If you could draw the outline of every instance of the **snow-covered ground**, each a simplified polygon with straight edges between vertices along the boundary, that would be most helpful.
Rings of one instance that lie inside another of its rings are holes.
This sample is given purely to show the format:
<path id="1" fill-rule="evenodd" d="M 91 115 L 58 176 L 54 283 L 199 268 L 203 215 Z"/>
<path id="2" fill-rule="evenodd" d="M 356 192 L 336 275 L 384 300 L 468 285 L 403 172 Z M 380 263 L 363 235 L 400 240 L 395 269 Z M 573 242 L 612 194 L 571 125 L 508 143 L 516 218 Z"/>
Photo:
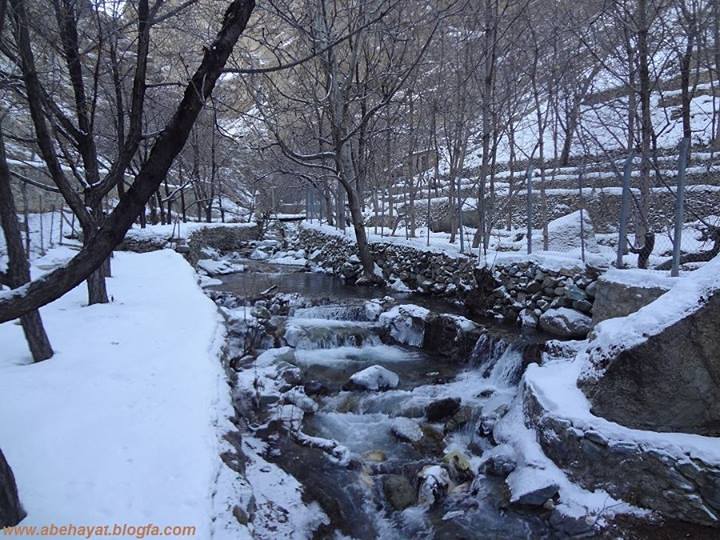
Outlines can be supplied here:
<path id="1" fill-rule="evenodd" d="M 86 307 L 86 291 L 83 285 L 40 310 L 56 354 L 50 360 L 32 365 L 20 326 L 15 323 L 0 324 L 0 444 L 16 475 L 21 499 L 29 515 L 23 524 L 36 525 L 71 523 L 80 524 L 181 525 L 196 526 L 197 538 L 220 536 L 239 538 L 250 536 L 230 515 L 231 502 L 236 499 L 230 470 L 220 460 L 230 407 L 229 393 L 219 359 L 224 332 L 216 307 L 199 289 L 193 269 L 177 254 L 168 250 L 143 254 L 117 253 L 113 260 L 113 277 L 107 281 L 112 303 Z M 73 252 L 66 247 L 53 249 L 43 258 L 36 260 L 34 270 L 68 258 Z"/>

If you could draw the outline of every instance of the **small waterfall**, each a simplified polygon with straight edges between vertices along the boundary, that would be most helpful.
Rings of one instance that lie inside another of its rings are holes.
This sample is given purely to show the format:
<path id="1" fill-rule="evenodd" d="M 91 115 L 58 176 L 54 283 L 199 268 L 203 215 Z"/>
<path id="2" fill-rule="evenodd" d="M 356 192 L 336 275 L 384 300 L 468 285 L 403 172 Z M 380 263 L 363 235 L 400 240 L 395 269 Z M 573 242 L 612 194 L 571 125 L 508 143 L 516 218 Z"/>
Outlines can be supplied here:
<path id="1" fill-rule="evenodd" d="M 488 377 L 493 366 L 506 350 L 510 344 L 506 341 L 485 331 L 477 340 L 470 356 L 470 363 L 473 367 L 477 367 L 482 372 L 483 376 Z"/>
<path id="2" fill-rule="evenodd" d="M 288 323 L 285 334 L 285 339 L 288 345 L 297 349 L 311 350 L 320 349 L 329 349 L 343 347 L 357 347 L 383 344 L 379 335 L 381 328 L 374 324 L 350 321 L 340 321 L 325 319 L 291 319 Z"/>
<path id="3" fill-rule="evenodd" d="M 523 365 L 523 349 L 515 345 L 509 345 L 493 365 L 487 378 L 492 382 L 498 386 L 511 386 L 517 384 L 521 378 Z"/>
<path id="4" fill-rule="evenodd" d="M 539 360 L 542 345 L 523 341 L 512 343 L 501 337 L 486 332 L 479 337 L 471 354 L 470 363 L 478 368 L 482 376 L 498 386 L 509 386 L 518 384 L 524 368 L 528 363 Z"/>
<path id="5" fill-rule="evenodd" d="M 368 314 L 364 304 L 354 304 L 347 305 L 328 304 L 309 307 L 299 308 L 295 309 L 291 316 L 304 319 L 323 319 L 336 320 L 359 321 L 369 321 Z"/>

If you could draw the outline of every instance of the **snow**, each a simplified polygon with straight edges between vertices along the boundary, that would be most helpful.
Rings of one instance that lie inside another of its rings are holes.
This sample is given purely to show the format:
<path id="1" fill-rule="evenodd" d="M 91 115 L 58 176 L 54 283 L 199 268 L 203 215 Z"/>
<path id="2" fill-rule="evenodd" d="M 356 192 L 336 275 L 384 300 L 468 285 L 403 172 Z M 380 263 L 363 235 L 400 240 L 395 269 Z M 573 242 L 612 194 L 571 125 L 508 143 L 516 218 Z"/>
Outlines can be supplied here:
<path id="1" fill-rule="evenodd" d="M 310 537 L 313 531 L 323 523 L 329 523 L 328 518 L 316 502 L 308 504 L 304 503 L 302 486 L 293 476 L 286 473 L 276 465 L 260 457 L 265 452 L 265 443 L 249 436 L 244 438 L 244 453 L 248 459 L 245 470 L 248 482 L 252 485 L 257 509 L 253 523 L 255 527 L 253 538 L 267 540 L 282 538 L 297 540 Z"/>
<path id="2" fill-rule="evenodd" d="M 424 322 L 428 317 L 430 313 L 428 309 L 412 304 L 406 304 L 393 307 L 379 316 L 378 321 L 385 326 L 390 329 L 390 334 L 397 342 L 408 345 L 418 347 L 422 345 L 424 338 Z"/>
<path id="3" fill-rule="evenodd" d="M 243 272 L 246 266 L 227 260 L 200 259 L 197 264 L 198 268 L 206 273 L 210 276 L 223 275 L 238 272 Z"/>
<path id="4" fill-rule="evenodd" d="M 210 538 L 216 523 L 235 528 L 225 533 L 236 538 L 250 537 L 246 529 L 219 512 L 228 512 L 235 494 L 219 455 L 227 446 L 219 437 L 229 428 L 230 400 L 219 357 L 224 334 L 217 310 L 197 285 L 194 273 L 181 256 L 168 250 L 143 254 L 117 253 L 113 260 L 113 278 L 107 280 L 112 304 L 86 306 L 84 285 L 40 310 L 56 354 L 50 360 L 32 365 L 20 327 L 13 323 L 0 324 L 0 395 L 4 396 L 0 416 L 0 437 L 5 455 L 13 468 L 28 515 L 24 523 L 146 523 L 195 525 L 198 538 Z"/>
<path id="5" fill-rule="evenodd" d="M 404 417 L 397 417 L 392 420 L 390 429 L 393 434 L 401 440 L 414 443 L 420 441 L 423 437 L 423 433 L 418 423 L 414 420 Z"/>
<path id="6" fill-rule="evenodd" d="M 399 378 L 397 374 L 379 365 L 374 365 L 353 374 L 349 380 L 355 385 L 367 390 L 375 391 L 396 388 L 399 384 Z"/>
<path id="7" fill-rule="evenodd" d="M 609 319 L 598 324 L 594 330 L 594 337 L 586 349 L 579 354 L 577 362 L 587 363 L 582 377 L 598 377 L 599 373 L 590 361 L 590 350 L 595 354 L 614 348 L 616 354 L 622 350 L 626 350 L 646 340 L 648 336 L 656 335 L 669 326 L 697 309 L 704 299 L 720 288 L 720 255 L 707 263 L 701 268 L 678 278 L 671 289 L 653 302 L 645 306 L 638 311 L 626 317 Z"/>

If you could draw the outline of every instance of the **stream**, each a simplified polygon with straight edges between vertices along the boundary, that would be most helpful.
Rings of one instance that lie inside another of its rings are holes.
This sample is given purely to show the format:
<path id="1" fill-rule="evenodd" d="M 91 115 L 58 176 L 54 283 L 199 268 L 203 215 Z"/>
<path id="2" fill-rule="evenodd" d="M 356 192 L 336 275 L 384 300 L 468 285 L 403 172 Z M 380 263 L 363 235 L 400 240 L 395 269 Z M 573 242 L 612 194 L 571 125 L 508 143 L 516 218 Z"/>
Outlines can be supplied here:
<path id="1" fill-rule="evenodd" d="M 221 282 L 206 288 L 229 318 L 229 347 L 236 375 L 234 405 L 254 440 L 261 441 L 263 457 L 302 484 L 303 503 L 319 507 L 324 518 L 304 534 L 297 530 L 291 537 L 381 539 L 422 538 L 539 538 L 552 536 L 548 509 L 510 506 L 503 477 L 484 473 L 480 455 L 493 446 L 492 423 L 506 412 L 514 396 L 525 364 L 536 354 L 543 337 L 479 320 L 477 342 L 468 355 L 421 347 L 412 325 L 389 335 L 386 314 L 393 306 L 412 305 L 436 314 L 466 315 L 462 307 L 445 300 L 422 295 L 353 286 L 332 275 L 308 272 L 296 267 L 246 259 L 241 259 L 246 271 L 219 276 Z M 397 384 L 377 391 L 349 383 L 351 376 L 372 366 L 382 367 L 397 375 Z M 276 508 L 267 509 L 265 517 L 254 521 L 257 538 L 280 537 L 271 524 Z M 257 299 L 253 307 L 241 305 L 248 299 Z"/>

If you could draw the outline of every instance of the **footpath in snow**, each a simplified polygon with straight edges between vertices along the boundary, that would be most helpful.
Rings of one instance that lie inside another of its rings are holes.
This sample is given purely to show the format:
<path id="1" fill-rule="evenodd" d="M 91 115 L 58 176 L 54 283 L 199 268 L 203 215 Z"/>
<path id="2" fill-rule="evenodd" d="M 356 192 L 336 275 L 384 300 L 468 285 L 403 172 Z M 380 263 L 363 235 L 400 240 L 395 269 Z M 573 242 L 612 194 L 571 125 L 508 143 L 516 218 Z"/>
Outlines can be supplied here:
<path id="1" fill-rule="evenodd" d="M 198 287 L 193 269 L 177 254 L 167 250 L 143 254 L 117 253 L 113 260 L 113 277 L 107 281 L 112 303 L 87 307 L 85 284 L 40 310 L 56 354 L 50 360 L 33 365 L 19 324 L 0 324 L 0 445 L 15 473 L 21 499 L 28 515 L 23 524 L 40 526 L 53 524 L 122 525 L 195 526 L 197 538 L 207 538 L 236 520 L 226 514 L 231 495 L 217 491 L 217 485 L 231 485 L 222 477 L 230 473 L 219 457 L 230 408 L 229 395 L 219 358 L 224 332 L 216 307 Z M 245 531 L 235 530 L 233 537 L 246 537 Z"/>

